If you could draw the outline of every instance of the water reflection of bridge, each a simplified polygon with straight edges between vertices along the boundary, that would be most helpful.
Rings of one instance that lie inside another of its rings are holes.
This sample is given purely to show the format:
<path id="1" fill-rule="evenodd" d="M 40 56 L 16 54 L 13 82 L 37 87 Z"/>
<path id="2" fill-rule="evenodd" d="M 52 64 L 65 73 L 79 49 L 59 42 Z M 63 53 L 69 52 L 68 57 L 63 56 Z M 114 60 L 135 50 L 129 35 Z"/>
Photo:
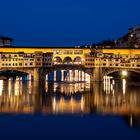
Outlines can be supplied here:
<path id="1" fill-rule="evenodd" d="M 14 82 L 9 80 L 10 81 L 0 81 L 0 113 L 25 113 L 30 114 L 34 113 L 53 114 L 77 114 L 82 115 L 92 113 L 106 114 L 110 114 L 125 116 L 131 116 L 129 121 L 132 121 L 132 116 L 136 116 L 136 117 L 140 116 L 140 87 L 138 86 L 137 88 L 128 86 L 127 82 L 121 81 L 123 82 L 112 81 L 114 80 L 107 80 L 111 84 L 107 87 L 108 83 L 100 84 L 93 85 L 93 91 L 90 90 L 86 85 L 82 83 L 76 84 L 62 84 L 56 84 L 52 85 L 47 83 L 46 89 L 46 93 L 38 87 L 34 87 L 31 81 L 24 83 L 18 80 Z"/>

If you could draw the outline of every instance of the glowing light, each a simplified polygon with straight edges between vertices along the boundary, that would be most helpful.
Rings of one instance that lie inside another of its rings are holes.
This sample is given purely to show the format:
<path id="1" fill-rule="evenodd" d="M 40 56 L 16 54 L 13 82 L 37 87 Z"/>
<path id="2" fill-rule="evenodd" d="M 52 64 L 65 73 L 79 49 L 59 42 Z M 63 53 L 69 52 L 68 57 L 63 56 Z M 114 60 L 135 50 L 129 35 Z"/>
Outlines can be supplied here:
<path id="1" fill-rule="evenodd" d="M 9 89 L 8 90 L 10 96 L 11 93 L 12 85 L 10 79 L 9 82 Z"/>
<path id="2" fill-rule="evenodd" d="M 53 103 L 53 111 L 57 110 L 56 109 L 56 100 L 54 96 Z"/>
<path id="3" fill-rule="evenodd" d="M 82 95 L 81 102 L 81 109 L 83 112 L 84 108 L 84 99 Z"/>
<path id="4" fill-rule="evenodd" d="M 131 36 L 131 38 L 135 36 L 133 34 L 129 35 Z"/>
<path id="5" fill-rule="evenodd" d="M 130 127 L 134 126 L 133 125 L 133 118 L 131 113 L 130 118 Z"/>
<path id="6" fill-rule="evenodd" d="M 122 83 L 123 91 L 123 95 L 125 95 L 126 91 L 126 79 L 123 79 Z"/>
<path id="7" fill-rule="evenodd" d="M 128 74 L 127 71 L 123 70 L 125 71 L 122 71 L 122 75 L 125 76 L 129 75 Z"/>
<path id="8" fill-rule="evenodd" d="M 0 97 L 2 95 L 3 87 L 3 80 L 0 80 Z"/>

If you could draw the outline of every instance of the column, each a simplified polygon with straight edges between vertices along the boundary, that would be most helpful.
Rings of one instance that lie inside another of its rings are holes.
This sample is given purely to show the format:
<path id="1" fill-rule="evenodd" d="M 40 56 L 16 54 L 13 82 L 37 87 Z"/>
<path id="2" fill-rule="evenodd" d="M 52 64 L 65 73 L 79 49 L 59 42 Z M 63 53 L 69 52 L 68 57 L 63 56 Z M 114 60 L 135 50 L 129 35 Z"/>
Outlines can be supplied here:
<path id="1" fill-rule="evenodd" d="M 93 81 L 97 82 L 101 82 L 103 80 L 102 69 L 103 68 L 97 67 L 95 69 L 94 67 L 93 74 Z"/>
<path id="2" fill-rule="evenodd" d="M 82 77 L 81 79 L 82 75 L 81 71 L 79 71 L 78 69 L 78 81 L 81 81 Z"/>
<path id="3" fill-rule="evenodd" d="M 77 83 L 78 79 L 78 70 L 75 70 L 75 80 Z"/>
<path id="4" fill-rule="evenodd" d="M 56 71 L 54 71 L 54 82 L 56 82 L 56 78 L 57 74 L 56 76 Z"/>
<path id="5" fill-rule="evenodd" d="M 66 77 L 66 82 L 70 81 L 69 80 L 69 76 L 70 74 L 68 69 Z"/>
<path id="6" fill-rule="evenodd" d="M 86 81 L 86 73 L 84 72 L 83 71 L 84 75 L 83 73 L 84 81 L 85 83 Z"/>
<path id="7" fill-rule="evenodd" d="M 64 70 L 61 70 L 61 82 L 65 81 L 64 80 Z"/>
<path id="8" fill-rule="evenodd" d="M 85 74 L 82 70 L 82 82 L 86 81 L 85 80 Z"/>
<path id="9" fill-rule="evenodd" d="M 72 77 L 74 83 L 75 81 L 75 70 L 72 70 Z"/>
<path id="10" fill-rule="evenodd" d="M 30 80 L 32 80 L 32 75 L 30 73 L 28 76 L 28 80 L 32 81 Z"/>
<path id="11" fill-rule="evenodd" d="M 45 90 L 46 76 L 46 72 L 45 69 L 41 68 L 34 68 L 34 88 L 39 87 L 39 89 L 40 91 L 38 92 L 41 92 Z"/>
<path id="12" fill-rule="evenodd" d="M 69 80 L 70 82 L 74 80 L 73 79 L 72 70 L 69 70 Z"/>
<path id="13" fill-rule="evenodd" d="M 39 72 L 40 74 L 39 69 L 40 68 L 34 68 L 34 81 L 39 81 L 40 77 L 39 74 L 40 76 Z"/>

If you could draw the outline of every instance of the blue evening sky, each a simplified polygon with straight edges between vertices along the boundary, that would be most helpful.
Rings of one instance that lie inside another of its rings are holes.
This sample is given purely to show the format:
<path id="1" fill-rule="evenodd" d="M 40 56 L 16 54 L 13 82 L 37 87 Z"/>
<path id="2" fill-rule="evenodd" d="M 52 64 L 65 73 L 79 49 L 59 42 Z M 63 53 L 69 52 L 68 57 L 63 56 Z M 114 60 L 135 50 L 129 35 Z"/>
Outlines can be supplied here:
<path id="1" fill-rule="evenodd" d="M 27 46 L 29 45 L 34 46 L 71 46 L 89 44 L 100 41 L 104 39 L 116 39 L 127 33 L 128 28 L 136 25 L 140 24 L 140 0 L 0 0 L 0 34 L 6 36 L 14 38 L 14 45 Z"/>

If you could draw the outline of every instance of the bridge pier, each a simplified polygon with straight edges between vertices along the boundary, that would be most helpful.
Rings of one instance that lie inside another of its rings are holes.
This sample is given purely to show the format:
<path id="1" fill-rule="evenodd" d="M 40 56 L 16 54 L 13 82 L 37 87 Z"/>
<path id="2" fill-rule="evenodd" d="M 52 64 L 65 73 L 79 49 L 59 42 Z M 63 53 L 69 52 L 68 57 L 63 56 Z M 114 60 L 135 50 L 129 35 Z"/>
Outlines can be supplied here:
<path id="1" fill-rule="evenodd" d="M 52 81 L 56 82 L 57 80 L 57 71 L 54 71 L 54 80 Z"/>
<path id="2" fill-rule="evenodd" d="M 93 69 L 91 69 L 91 72 L 90 81 L 91 83 L 94 82 L 102 82 L 103 80 L 102 68 L 98 67 L 97 67 Z"/>
<path id="3" fill-rule="evenodd" d="M 61 70 L 61 82 L 65 81 L 64 80 L 64 70 Z"/>
<path id="4" fill-rule="evenodd" d="M 42 82 L 46 80 L 46 73 L 45 69 L 41 68 L 34 68 L 34 81 L 38 82 L 41 81 Z"/>
<path id="5" fill-rule="evenodd" d="M 69 79 L 71 83 L 73 80 L 73 71 L 71 70 L 69 70 Z"/>

